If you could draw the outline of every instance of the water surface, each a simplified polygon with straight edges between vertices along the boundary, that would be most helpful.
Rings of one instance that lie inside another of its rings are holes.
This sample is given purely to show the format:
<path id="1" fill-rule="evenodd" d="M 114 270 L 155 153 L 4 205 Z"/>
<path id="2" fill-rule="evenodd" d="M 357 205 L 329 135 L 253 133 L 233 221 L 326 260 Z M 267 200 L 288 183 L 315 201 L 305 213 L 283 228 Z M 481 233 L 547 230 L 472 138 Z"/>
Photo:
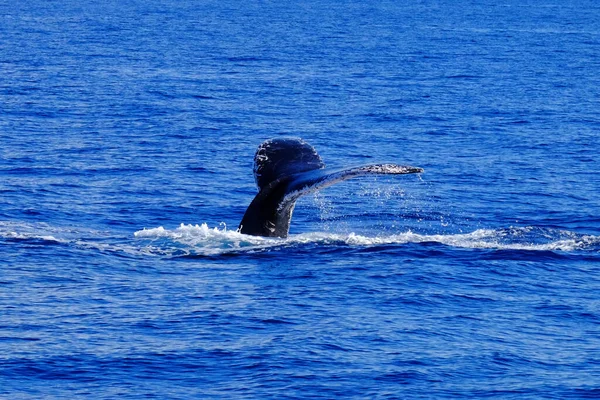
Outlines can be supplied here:
<path id="1" fill-rule="evenodd" d="M 600 7 L 591 1 L 474 2 L 424 1 L 413 4 L 315 1 L 302 2 L 168 2 L 24 2 L 0 3 L 0 396 L 7 399 L 68 398 L 524 398 L 595 398 L 600 396 L 600 186 L 599 182 Z M 354 179 L 298 201 L 288 240 L 251 237 L 235 231 L 256 190 L 252 175 L 253 152 L 263 140 L 282 135 L 301 137 L 315 146 L 329 167 L 388 162 L 424 167 L 423 175 Z"/>

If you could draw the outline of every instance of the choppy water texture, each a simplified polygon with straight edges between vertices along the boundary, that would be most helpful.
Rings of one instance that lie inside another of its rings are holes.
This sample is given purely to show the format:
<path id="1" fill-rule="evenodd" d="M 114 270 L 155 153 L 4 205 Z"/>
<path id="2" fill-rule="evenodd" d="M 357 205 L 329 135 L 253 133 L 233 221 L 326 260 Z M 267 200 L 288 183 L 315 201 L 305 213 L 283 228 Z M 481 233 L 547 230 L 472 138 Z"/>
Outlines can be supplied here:
<path id="1" fill-rule="evenodd" d="M 555 1 L 287 2 L 180 1 L 144 2 L 38 1 L 0 2 L 0 397 L 9 399 L 68 398 L 381 398 L 600 398 L 600 141 L 600 6 L 594 1 Z M 255 192 L 251 160 L 259 142 L 282 134 L 301 137 L 315 146 L 329 167 L 388 162 L 424 167 L 424 175 L 356 179 L 332 187 L 298 202 L 288 239 L 249 237 L 235 230 Z"/>

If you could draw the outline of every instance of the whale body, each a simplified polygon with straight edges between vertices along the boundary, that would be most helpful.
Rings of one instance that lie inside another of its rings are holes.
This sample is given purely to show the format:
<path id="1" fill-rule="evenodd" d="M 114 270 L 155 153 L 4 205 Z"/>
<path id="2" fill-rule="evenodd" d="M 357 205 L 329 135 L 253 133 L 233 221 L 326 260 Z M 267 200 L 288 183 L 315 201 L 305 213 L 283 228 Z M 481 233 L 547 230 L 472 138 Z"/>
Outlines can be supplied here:
<path id="1" fill-rule="evenodd" d="M 392 164 L 376 164 L 338 169 L 327 169 L 325 165 L 313 146 L 298 138 L 278 138 L 265 141 L 258 148 L 255 155 L 253 172 L 259 191 L 249 206 L 239 226 L 238 231 L 244 234 L 259 236 L 287 238 L 293 211 L 296 202 L 301 196 L 312 193 L 341 181 L 360 176 L 376 174 L 410 174 L 423 172 L 422 168 Z"/>

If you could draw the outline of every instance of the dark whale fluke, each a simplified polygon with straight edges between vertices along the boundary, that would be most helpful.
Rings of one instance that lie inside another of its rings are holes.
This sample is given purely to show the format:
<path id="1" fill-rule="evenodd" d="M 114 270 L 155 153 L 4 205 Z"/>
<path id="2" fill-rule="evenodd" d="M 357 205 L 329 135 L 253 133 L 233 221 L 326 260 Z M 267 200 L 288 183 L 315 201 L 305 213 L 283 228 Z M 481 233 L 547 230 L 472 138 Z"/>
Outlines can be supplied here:
<path id="1" fill-rule="evenodd" d="M 415 167 L 392 164 L 378 164 L 361 166 L 336 170 L 325 169 L 325 165 L 321 158 L 313 147 L 301 139 L 295 138 L 278 138 L 265 141 L 259 146 L 254 159 L 254 175 L 259 192 L 249 206 L 238 228 L 239 232 L 250 235 L 287 238 L 293 210 L 298 198 L 341 181 L 358 176 L 376 174 L 401 174 L 422 173 L 423 169 Z"/>

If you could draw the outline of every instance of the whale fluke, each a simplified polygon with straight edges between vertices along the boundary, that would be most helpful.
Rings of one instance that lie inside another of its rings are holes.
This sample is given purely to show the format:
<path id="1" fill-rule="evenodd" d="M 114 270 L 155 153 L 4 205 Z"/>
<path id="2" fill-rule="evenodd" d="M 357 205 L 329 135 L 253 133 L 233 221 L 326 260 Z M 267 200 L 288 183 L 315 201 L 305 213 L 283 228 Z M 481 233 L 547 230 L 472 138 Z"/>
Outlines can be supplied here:
<path id="1" fill-rule="evenodd" d="M 422 168 L 392 164 L 375 164 L 334 170 L 326 168 L 321 158 L 313 147 L 301 139 L 295 138 L 279 138 L 267 140 L 259 146 L 254 159 L 254 176 L 259 192 L 248 207 L 238 229 L 239 232 L 250 235 L 270 237 L 287 237 L 294 207 L 299 197 L 316 191 L 344 180 L 359 176 L 377 174 L 410 174 L 423 172 Z"/>

